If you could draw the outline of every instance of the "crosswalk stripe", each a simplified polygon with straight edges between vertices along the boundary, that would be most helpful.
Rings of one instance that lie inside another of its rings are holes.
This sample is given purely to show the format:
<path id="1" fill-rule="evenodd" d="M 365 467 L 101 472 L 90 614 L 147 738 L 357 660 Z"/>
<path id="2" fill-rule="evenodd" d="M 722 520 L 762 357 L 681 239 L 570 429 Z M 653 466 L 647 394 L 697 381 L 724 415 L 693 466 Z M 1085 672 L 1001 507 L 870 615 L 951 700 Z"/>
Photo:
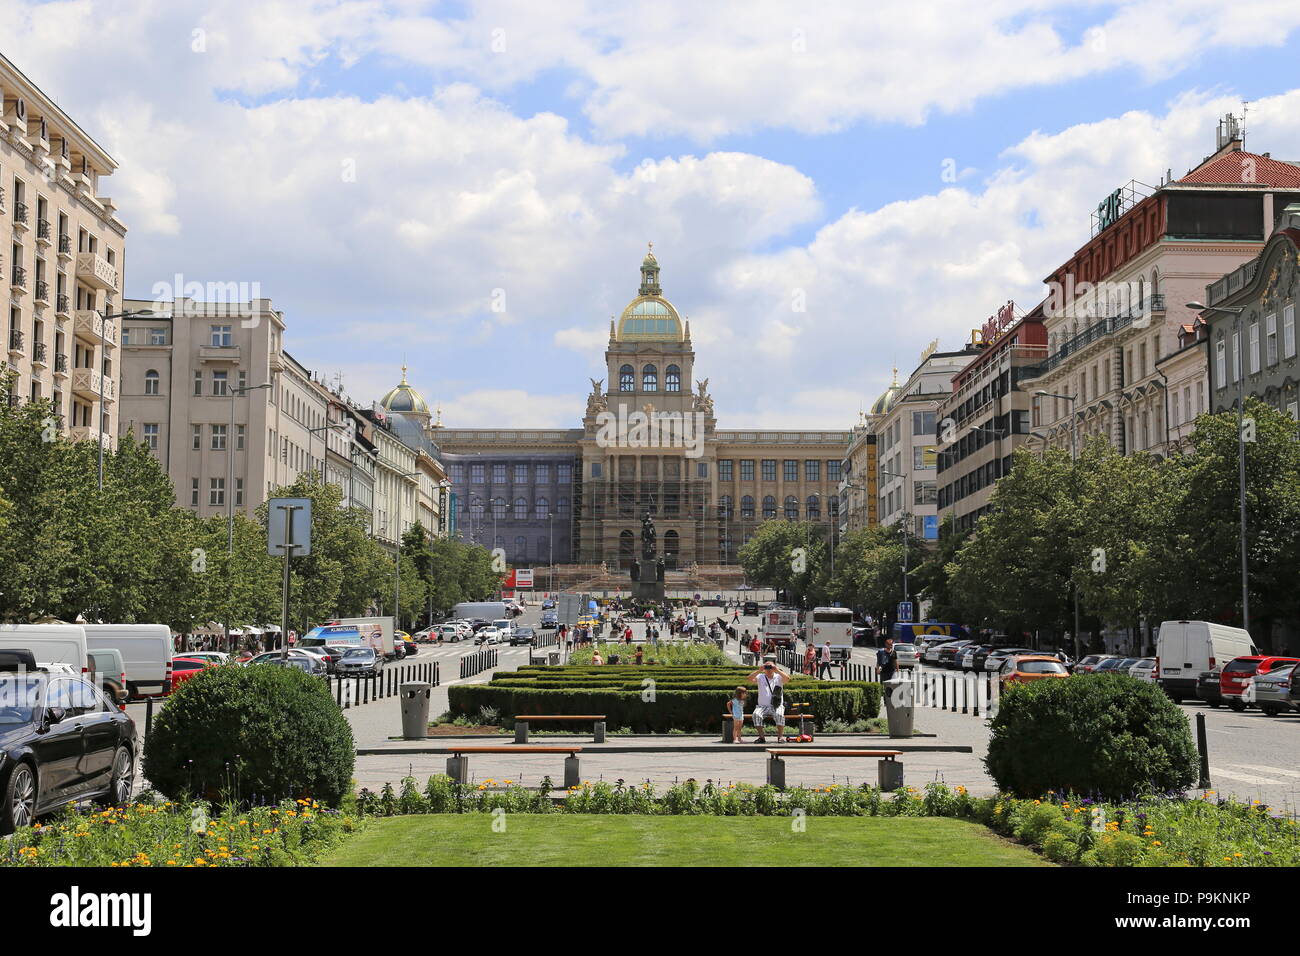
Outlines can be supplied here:
<path id="1" fill-rule="evenodd" d="M 1290 777 L 1300 778 L 1300 771 L 1268 766 L 1234 764 L 1236 765 L 1229 765 L 1239 769 L 1257 771 L 1262 773 L 1280 775 Z"/>
<path id="2" fill-rule="evenodd" d="M 1236 773 L 1221 768 L 1211 767 L 1211 777 L 1218 776 L 1244 783 L 1260 786 L 1284 786 L 1289 782 L 1287 781 L 1249 774 Z"/>

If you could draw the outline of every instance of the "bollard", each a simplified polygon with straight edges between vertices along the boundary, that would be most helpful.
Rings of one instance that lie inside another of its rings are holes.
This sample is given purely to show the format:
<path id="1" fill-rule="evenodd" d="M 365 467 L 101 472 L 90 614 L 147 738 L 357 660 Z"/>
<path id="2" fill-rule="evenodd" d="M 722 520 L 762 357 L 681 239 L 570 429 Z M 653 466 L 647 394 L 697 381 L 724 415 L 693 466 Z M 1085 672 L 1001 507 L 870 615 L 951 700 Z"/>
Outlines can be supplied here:
<path id="1" fill-rule="evenodd" d="M 779 790 L 784 790 L 786 780 L 784 760 L 773 755 L 767 762 L 767 784 Z"/>
<path id="2" fill-rule="evenodd" d="M 1198 788 L 1205 790 L 1211 788 L 1207 739 L 1204 712 L 1197 712 L 1195 716 L 1198 749 L 1200 761 L 1200 768 Z"/>
<path id="3" fill-rule="evenodd" d="M 575 754 L 565 758 L 564 765 L 564 785 L 566 789 L 579 786 L 581 782 L 580 777 L 580 764 L 578 756 Z"/>
<path id="4" fill-rule="evenodd" d="M 343 710 L 343 686 L 344 682 L 342 678 L 336 675 L 336 700 L 339 707 Z"/>
<path id="5" fill-rule="evenodd" d="M 594 727 L 594 743 L 604 743 L 606 735 L 606 721 L 596 721 Z"/>
<path id="6" fill-rule="evenodd" d="M 529 735 L 529 722 L 517 719 L 515 723 L 515 735 L 514 742 L 517 744 L 527 744 Z"/>
<path id="7" fill-rule="evenodd" d="M 151 727 L 153 708 L 153 698 L 149 696 L 146 700 L 145 735 L 146 740 L 149 736 Z"/>
<path id="8" fill-rule="evenodd" d="M 456 755 L 448 758 L 446 764 L 446 774 L 455 782 L 461 784 L 467 784 L 467 757 Z"/>
<path id="9" fill-rule="evenodd" d="M 879 789 L 883 792 L 891 792 L 899 790 L 904 786 L 903 769 L 902 763 L 891 758 L 886 758 L 878 761 L 878 779 Z"/>

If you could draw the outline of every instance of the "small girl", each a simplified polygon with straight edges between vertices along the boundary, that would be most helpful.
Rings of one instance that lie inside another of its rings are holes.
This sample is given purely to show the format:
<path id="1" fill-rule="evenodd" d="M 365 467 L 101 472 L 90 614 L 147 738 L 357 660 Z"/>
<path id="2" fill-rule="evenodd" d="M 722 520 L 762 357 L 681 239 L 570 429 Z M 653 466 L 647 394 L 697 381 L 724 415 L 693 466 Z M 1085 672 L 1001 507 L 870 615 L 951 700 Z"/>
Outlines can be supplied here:
<path id="1" fill-rule="evenodd" d="M 747 695 L 747 688 L 739 684 L 735 689 L 731 704 L 731 714 L 733 722 L 732 743 L 742 743 L 742 732 L 744 724 L 744 706 Z"/>

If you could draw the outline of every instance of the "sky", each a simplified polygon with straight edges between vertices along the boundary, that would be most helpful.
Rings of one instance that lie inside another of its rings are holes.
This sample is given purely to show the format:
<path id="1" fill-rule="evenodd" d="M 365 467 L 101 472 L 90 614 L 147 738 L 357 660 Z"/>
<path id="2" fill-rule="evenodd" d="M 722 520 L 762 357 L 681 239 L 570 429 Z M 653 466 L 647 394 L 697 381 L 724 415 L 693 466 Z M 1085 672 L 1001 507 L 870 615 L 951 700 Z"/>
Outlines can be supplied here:
<path id="1" fill-rule="evenodd" d="M 450 427 L 578 427 L 591 377 L 602 378 L 609 323 L 636 294 L 646 243 L 653 241 L 665 295 L 691 323 L 698 377 L 709 377 L 721 428 L 848 428 L 888 385 L 895 365 L 905 378 L 929 342 L 956 349 L 1008 298 L 1023 310 L 1044 298 L 1043 278 L 1088 239 L 1091 210 L 1120 183 L 1182 176 L 1214 150 L 1217 119 L 1244 111 L 1247 150 L 1300 161 L 1300 5 L 1293 0 L 1072 2 L 1045 0 L 792 2 L 711 0 L 494 2 L 406 0 L 0 0 L 0 50 L 118 160 L 119 170 L 100 183 L 129 229 L 124 267 L 126 298 L 169 298 L 176 279 L 255 289 L 285 314 L 287 350 L 364 405 L 398 382 L 401 366 Z"/>

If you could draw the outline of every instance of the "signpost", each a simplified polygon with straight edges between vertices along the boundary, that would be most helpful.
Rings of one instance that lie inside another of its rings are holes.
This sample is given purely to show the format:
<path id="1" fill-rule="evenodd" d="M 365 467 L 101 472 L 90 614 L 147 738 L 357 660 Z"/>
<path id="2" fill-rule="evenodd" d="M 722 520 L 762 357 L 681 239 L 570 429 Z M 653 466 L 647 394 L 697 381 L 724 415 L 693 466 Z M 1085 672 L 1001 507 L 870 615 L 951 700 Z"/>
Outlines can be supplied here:
<path id="1" fill-rule="evenodd" d="M 909 601 L 901 601 L 897 607 L 897 623 L 913 623 L 914 602 Z"/>
<path id="2" fill-rule="evenodd" d="M 309 555 L 311 551 L 311 524 L 312 502 L 310 498 L 273 498 L 268 501 L 268 554 L 272 556 L 283 556 L 282 601 L 282 636 L 281 659 L 287 660 L 289 646 L 290 570 L 290 557 Z"/>

